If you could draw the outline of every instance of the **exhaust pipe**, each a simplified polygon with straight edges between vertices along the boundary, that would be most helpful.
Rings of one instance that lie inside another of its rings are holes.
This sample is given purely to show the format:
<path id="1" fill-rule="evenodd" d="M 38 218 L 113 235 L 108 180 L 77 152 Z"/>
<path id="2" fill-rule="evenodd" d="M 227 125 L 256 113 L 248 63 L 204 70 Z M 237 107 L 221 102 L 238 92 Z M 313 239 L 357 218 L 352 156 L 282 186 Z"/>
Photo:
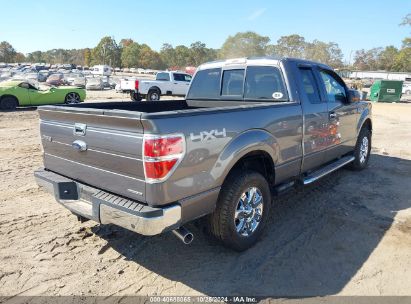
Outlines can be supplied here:
<path id="1" fill-rule="evenodd" d="M 185 227 L 182 226 L 172 231 L 183 243 L 187 245 L 191 243 L 193 241 L 194 237 L 192 233 L 185 228 Z"/>

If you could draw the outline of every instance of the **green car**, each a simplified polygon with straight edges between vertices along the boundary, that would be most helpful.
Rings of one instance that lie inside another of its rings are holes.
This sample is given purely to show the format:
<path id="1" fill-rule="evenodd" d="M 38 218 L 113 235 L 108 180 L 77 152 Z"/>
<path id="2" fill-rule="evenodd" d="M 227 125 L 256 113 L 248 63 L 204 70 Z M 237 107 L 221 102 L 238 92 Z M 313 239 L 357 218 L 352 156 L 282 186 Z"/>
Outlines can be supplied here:
<path id="1" fill-rule="evenodd" d="M 52 87 L 45 89 L 41 89 L 32 83 L 25 81 L 9 81 L 0 83 L 0 110 L 13 110 L 17 107 L 46 105 L 53 104 L 62 104 L 64 103 L 69 104 L 83 102 L 86 96 L 86 91 L 83 89 L 75 87 Z"/>

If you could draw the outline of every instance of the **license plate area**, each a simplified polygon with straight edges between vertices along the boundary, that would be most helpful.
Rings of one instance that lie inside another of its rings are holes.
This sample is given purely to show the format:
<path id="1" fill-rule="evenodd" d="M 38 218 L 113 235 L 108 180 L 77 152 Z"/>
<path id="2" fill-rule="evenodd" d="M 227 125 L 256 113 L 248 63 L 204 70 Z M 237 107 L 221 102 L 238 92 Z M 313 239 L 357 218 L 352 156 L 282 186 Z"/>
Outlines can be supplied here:
<path id="1" fill-rule="evenodd" d="M 79 193 L 78 189 L 77 184 L 76 182 L 58 182 L 57 184 L 57 188 L 58 198 L 61 200 L 78 200 L 79 198 Z"/>

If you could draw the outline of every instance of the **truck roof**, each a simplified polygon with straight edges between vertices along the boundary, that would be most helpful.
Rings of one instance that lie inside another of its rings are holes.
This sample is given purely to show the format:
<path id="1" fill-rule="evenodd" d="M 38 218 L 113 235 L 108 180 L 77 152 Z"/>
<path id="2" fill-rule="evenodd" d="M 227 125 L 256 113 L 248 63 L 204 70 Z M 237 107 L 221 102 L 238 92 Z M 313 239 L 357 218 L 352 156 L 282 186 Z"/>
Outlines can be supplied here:
<path id="1" fill-rule="evenodd" d="M 277 65 L 281 62 L 286 61 L 295 61 L 301 63 L 311 64 L 315 64 L 326 68 L 331 69 L 330 67 L 326 65 L 321 63 L 303 59 L 288 57 L 261 56 L 263 57 L 245 57 L 230 59 L 213 61 L 211 62 L 205 63 L 199 66 L 198 70 L 223 67 L 232 66 L 239 66 L 250 65 L 254 64 L 259 65 L 268 64 L 273 65 Z"/>

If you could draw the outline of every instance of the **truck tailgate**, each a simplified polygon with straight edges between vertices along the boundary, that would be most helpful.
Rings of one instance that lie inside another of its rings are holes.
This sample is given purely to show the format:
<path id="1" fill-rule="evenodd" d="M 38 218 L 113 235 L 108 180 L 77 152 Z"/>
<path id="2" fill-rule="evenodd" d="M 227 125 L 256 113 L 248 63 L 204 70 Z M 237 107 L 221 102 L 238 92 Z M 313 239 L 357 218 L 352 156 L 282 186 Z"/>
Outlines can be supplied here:
<path id="1" fill-rule="evenodd" d="M 39 108 L 41 138 L 44 150 L 44 165 L 46 169 L 95 187 L 143 202 L 145 201 L 145 181 L 142 155 L 143 129 L 140 118 L 141 114 L 137 112 L 117 111 L 94 109 L 79 109 L 68 107 L 45 106 Z"/>

